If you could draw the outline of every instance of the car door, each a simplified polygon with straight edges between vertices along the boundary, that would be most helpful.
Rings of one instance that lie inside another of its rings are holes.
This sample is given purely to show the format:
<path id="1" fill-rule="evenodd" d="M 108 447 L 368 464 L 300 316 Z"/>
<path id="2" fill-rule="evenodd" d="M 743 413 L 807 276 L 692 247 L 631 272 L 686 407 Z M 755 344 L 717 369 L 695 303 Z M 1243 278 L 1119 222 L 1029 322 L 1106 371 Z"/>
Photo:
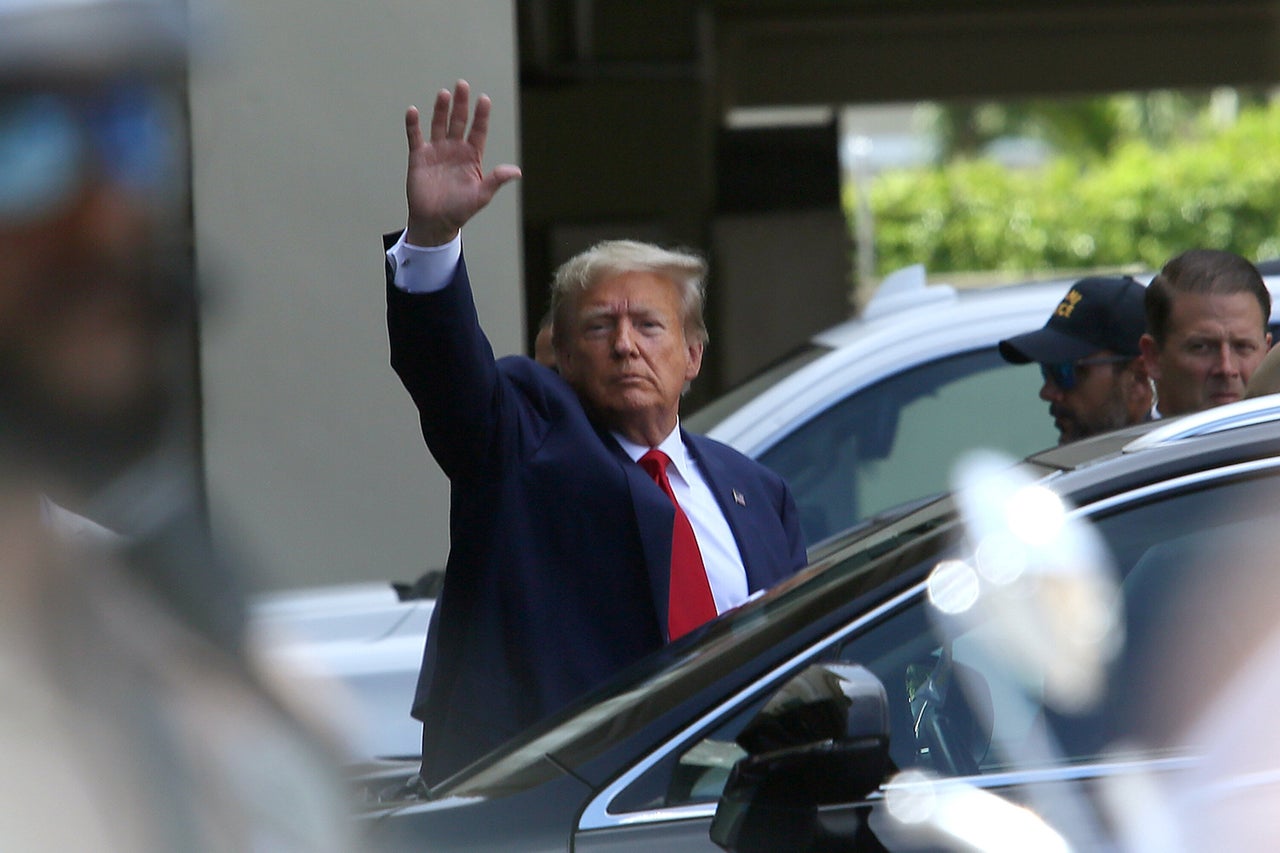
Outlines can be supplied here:
<path id="1" fill-rule="evenodd" d="M 574 850 L 716 850 L 707 834 L 716 801 L 734 762 L 745 754 L 733 739 L 785 676 L 814 661 L 836 659 L 863 665 L 884 682 L 891 707 L 890 755 L 898 769 L 919 771 L 923 778 L 950 778 L 1063 824 L 1069 837 L 1091 843 L 1116 832 L 1115 819 L 1101 806 L 1097 788 L 1139 772 L 1179 772 L 1184 766 L 1163 742 L 1118 757 L 1115 743 L 1159 736 L 1178 700 L 1161 692 L 1182 673 L 1161 668 L 1171 625 L 1196 624 L 1194 614 L 1206 601 L 1183 591 L 1201 586 L 1207 574 L 1223 568 L 1213 558 L 1227 542 L 1247 541 L 1269 528 L 1279 489 L 1276 460 L 1263 459 L 1132 489 L 1078 510 L 1095 526 L 1110 550 L 1121 586 L 1129 639 L 1113 667 L 1104 701 L 1082 713 L 1065 714 L 1047 704 L 1033 679 L 1013 678 L 978 624 L 959 634 L 944 633 L 933 618 L 923 583 L 848 622 L 782 666 L 770 681 L 749 685 L 695 721 L 614 780 L 584 810 L 574 841 Z M 888 813 L 883 792 L 831 812 L 831 821 L 870 816 L 872 829 L 889 849 L 917 849 L 937 842 Z M 928 684 L 944 660 L 958 689 L 950 691 L 948 707 L 923 708 Z M 1229 605 L 1220 605 L 1210 629 L 1213 641 L 1200 646 L 1210 672 L 1222 638 L 1234 634 Z"/>
<path id="2" fill-rule="evenodd" d="M 1280 493 L 1279 461 L 1263 458 L 1139 488 L 1082 509 L 1108 546 L 1118 579 L 1125 639 L 1109 669 L 1105 691 L 1097 704 L 1069 711 L 1053 706 L 1034 677 L 1015 673 L 984 634 L 993 626 L 981 623 L 958 632 L 942 631 L 923 595 L 841 646 L 839 658 L 868 666 L 885 684 L 892 712 L 891 756 L 899 769 L 911 772 L 914 800 L 937 777 L 962 783 L 945 789 L 952 795 L 981 791 L 1043 817 L 1075 850 L 1108 846 L 1129 832 L 1154 832 L 1152 827 L 1125 825 L 1137 813 L 1112 808 L 1122 790 L 1158 784 L 1151 781 L 1170 774 L 1182 780 L 1196 763 L 1181 739 L 1206 696 L 1213 696 L 1274 623 L 1272 606 L 1250 607 L 1275 574 L 1267 550 L 1262 559 L 1223 559 L 1248 554 L 1253 543 L 1274 543 L 1274 508 Z M 917 816 L 907 821 L 891 813 L 892 794 L 880 792 L 853 810 L 870 816 L 872 830 L 889 850 L 929 849 L 938 842 L 940 827 Z M 944 666 L 953 685 L 940 708 L 924 708 L 928 683 Z M 966 843 L 979 845 L 983 827 L 969 825 Z"/>

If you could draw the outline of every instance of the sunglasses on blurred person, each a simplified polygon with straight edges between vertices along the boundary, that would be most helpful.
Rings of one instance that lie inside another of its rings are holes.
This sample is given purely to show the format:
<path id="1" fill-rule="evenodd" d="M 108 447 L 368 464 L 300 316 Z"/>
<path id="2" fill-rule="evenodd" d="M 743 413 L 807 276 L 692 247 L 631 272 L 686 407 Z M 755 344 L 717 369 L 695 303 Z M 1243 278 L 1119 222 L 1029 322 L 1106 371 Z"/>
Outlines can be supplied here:
<path id="1" fill-rule="evenodd" d="M 106 180 L 144 199 L 159 201 L 174 198 L 180 189 L 185 158 L 179 112 L 172 95 L 156 87 L 138 84 L 124 84 L 87 91 L 0 91 L 0 226 L 28 223 L 57 214 L 91 181 Z"/>
<path id="2" fill-rule="evenodd" d="M 1040 367 L 1043 378 L 1063 391 L 1070 391 L 1074 389 L 1084 374 L 1090 366 L 1105 364 L 1116 364 L 1130 361 L 1137 356 L 1112 355 L 1114 356 L 1099 356 L 1082 359 L 1071 362 L 1055 363 L 1040 363 Z"/>

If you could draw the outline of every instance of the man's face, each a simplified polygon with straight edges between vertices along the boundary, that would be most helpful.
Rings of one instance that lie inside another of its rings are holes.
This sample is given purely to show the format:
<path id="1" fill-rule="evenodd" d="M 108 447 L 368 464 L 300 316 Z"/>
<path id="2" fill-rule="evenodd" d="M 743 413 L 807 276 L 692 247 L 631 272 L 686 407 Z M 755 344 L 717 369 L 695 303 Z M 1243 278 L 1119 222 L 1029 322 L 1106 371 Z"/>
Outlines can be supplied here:
<path id="1" fill-rule="evenodd" d="M 157 364 L 155 335 L 136 292 L 148 245 L 148 221 L 141 211 L 105 186 L 87 188 L 62 215 L 17 227 L 0 227 L 0 349 L 7 357 L 6 367 L 21 371 L 31 384 L 86 415 L 108 411 L 135 398 Z"/>
<path id="2" fill-rule="evenodd" d="M 1104 362 L 1074 366 L 1074 383 L 1070 389 L 1065 389 L 1045 372 L 1045 379 L 1039 394 L 1040 398 L 1050 403 L 1050 414 L 1059 433 L 1059 444 L 1064 444 L 1129 425 L 1128 390 L 1125 383 L 1126 371 L 1120 370 L 1118 364 Z M 1113 354 L 1103 351 L 1083 360 L 1105 359 Z"/>
<path id="3" fill-rule="evenodd" d="M 0 210 L 0 406 L 0 421 L 22 441 L 50 444 L 74 440 L 104 447 L 141 438 L 145 421 L 154 418 L 161 407 L 167 365 L 163 352 L 170 322 L 157 298 L 161 255 L 157 194 L 142 187 L 141 161 L 114 165 L 132 171 L 113 175 L 87 126 L 80 127 L 78 140 L 68 129 L 76 124 L 74 108 L 57 113 L 58 93 L 38 102 L 53 112 L 45 115 L 17 112 L 23 105 L 13 96 L 0 102 L 0 111 L 10 108 L 10 127 L 52 137 L 77 155 L 59 167 L 71 176 L 56 194 L 50 170 L 47 197 L 17 195 L 22 186 L 12 190 L 9 209 Z M 132 103 L 112 118 L 102 118 L 120 146 L 135 140 L 127 121 L 134 114 Z M 74 105 L 97 103 L 88 95 L 67 98 Z M 0 161 L 0 168 L 14 170 L 15 162 Z"/>
<path id="4" fill-rule="evenodd" d="M 675 426 L 680 397 L 686 384 L 699 374 L 704 346 L 686 339 L 680 301 L 675 284 L 665 278 L 647 272 L 630 272 L 601 280 L 577 298 L 563 351 L 557 351 L 558 367 L 596 417 L 606 426 L 642 444 L 656 444 Z"/>
<path id="5" fill-rule="evenodd" d="M 1148 371 L 1156 383 L 1158 408 L 1163 415 L 1176 415 L 1198 411 L 1244 398 L 1245 385 L 1270 346 L 1270 336 L 1266 331 L 1266 320 L 1256 299 L 1248 293 L 1212 294 L 1183 293 L 1174 296 L 1165 343 L 1159 348 L 1149 335 L 1143 337 L 1142 348 Z"/>

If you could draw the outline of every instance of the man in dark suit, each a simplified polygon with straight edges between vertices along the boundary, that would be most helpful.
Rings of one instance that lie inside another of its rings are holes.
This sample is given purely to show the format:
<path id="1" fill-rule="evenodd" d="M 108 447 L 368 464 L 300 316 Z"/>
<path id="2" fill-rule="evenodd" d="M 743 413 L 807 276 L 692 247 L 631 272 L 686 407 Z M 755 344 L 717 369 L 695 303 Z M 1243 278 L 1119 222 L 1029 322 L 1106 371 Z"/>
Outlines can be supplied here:
<path id="1" fill-rule="evenodd" d="M 706 340 L 702 312 L 704 265 L 699 257 L 626 240 L 600 244 L 559 269 L 553 288 L 555 371 L 522 356 L 496 359 L 477 321 L 458 230 L 520 171 L 504 165 L 485 175 L 482 158 L 490 111 L 488 98 L 480 98 L 468 133 L 470 89 L 462 82 L 436 96 L 428 139 L 424 137 L 416 108 L 407 111 L 409 227 L 387 250 L 388 316 L 392 363 L 415 402 L 429 449 L 452 482 L 451 553 L 429 634 L 413 715 L 424 722 L 423 776 L 438 782 L 663 644 L 790 575 L 806 562 L 792 494 L 776 474 L 723 445 L 679 429 L 678 408 L 683 389 L 699 372 Z"/>

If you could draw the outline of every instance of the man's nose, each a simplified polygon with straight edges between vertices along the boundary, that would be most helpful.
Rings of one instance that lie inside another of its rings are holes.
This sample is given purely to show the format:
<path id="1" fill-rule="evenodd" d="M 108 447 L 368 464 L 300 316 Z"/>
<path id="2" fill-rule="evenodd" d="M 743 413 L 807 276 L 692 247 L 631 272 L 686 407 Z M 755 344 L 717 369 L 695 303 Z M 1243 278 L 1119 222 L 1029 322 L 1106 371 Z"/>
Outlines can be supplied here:
<path id="1" fill-rule="evenodd" d="M 1063 397 L 1063 391 L 1057 384 L 1046 378 L 1043 382 L 1039 394 L 1039 398 L 1047 402 L 1053 403 L 1060 401 Z"/>
<path id="2" fill-rule="evenodd" d="M 1240 360 L 1232 348 L 1229 342 L 1225 342 L 1220 346 L 1214 366 L 1216 371 L 1222 374 L 1230 376 L 1239 375 L 1240 371 Z"/>
<path id="3" fill-rule="evenodd" d="M 144 200 L 115 182 L 98 176 L 94 176 L 87 179 L 65 212 L 62 225 L 68 238 L 92 242 L 103 247 L 116 247 L 131 244 L 145 236 L 151 224 L 152 211 Z"/>
<path id="4" fill-rule="evenodd" d="M 636 351 L 635 342 L 635 331 L 630 322 L 625 319 L 618 323 L 614 339 L 614 352 L 618 355 L 623 356 L 632 354 Z"/>

